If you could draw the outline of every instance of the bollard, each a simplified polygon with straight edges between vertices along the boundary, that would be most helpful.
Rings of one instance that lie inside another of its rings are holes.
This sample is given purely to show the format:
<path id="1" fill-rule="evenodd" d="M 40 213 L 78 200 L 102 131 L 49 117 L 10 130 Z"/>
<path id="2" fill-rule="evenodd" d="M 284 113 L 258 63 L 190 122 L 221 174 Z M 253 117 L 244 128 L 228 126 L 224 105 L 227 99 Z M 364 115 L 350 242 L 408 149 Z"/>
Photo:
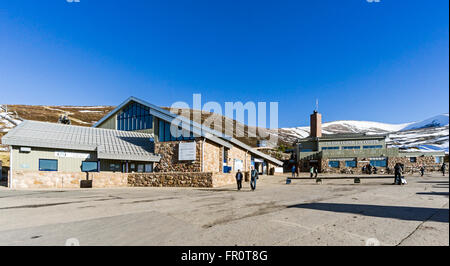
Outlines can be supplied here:
<path id="1" fill-rule="evenodd" d="M 316 178 L 316 183 L 322 184 L 322 179 L 320 178 Z"/>
<path id="2" fill-rule="evenodd" d="M 286 180 L 286 184 L 291 184 L 291 179 L 287 178 Z"/>
<path id="3" fill-rule="evenodd" d="M 355 177 L 354 180 L 355 185 L 357 182 L 358 184 L 361 183 L 360 178 L 359 177 Z"/>

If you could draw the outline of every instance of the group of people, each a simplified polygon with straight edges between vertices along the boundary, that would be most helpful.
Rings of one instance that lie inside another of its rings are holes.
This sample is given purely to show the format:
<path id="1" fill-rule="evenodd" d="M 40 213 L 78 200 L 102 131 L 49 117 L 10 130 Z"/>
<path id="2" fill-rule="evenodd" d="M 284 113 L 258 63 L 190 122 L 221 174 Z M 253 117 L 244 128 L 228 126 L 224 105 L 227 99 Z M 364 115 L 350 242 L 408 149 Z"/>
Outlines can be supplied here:
<path id="1" fill-rule="evenodd" d="M 318 174 L 318 168 L 313 166 L 311 166 L 310 171 L 310 177 L 313 178 L 313 177 L 317 178 Z M 298 177 L 299 175 L 298 171 L 298 167 L 295 165 L 293 165 L 291 169 L 292 171 L 292 177 Z"/>
<path id="2" fill-rule="evenodd" d="M 368 164 L 362 167 L 362 173 L 365 173 L 370 175 L 371 174 L 377 174 L 378 169 L 374 166 L 370 165 L 372 164 Z"/>
<path id="3" fill-rule="evenodd" d="M 254 191 L 256 188 L 256 180 L 259 179 L 258 173 L 256 169 L 255 169 L 253 165 L 251 168 L 250 175 L 250 186 L 252 191 Z M 238 170 L 235 177 L 237 182 L 237 189 L 240 190 L 242 189 L 242 186 L 243 174 L 239 168 Z"/>

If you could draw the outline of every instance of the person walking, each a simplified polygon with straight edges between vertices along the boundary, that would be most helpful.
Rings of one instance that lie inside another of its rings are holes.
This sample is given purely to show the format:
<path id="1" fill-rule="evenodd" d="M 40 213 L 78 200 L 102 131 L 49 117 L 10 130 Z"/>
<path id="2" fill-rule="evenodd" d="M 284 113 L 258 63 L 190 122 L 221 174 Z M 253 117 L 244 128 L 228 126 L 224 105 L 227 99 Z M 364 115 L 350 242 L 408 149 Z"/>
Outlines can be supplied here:
<path id="1" fill-rule="evenodd" d="M 251 171 L 251 176 L 250 185 L 253 192 L 256 188 L 256 181 L 258 178 L 258 173 L 255 169 L 254 166 L 252 166 Z"/>
<path id="2" fill-rule="evenodd" d="M 292 167 L 292 177 L 295 177 L 296 173 L 296 167 L 294 164 Z"/>
<path id="3" fill-rule="evenodd" d="M 446 165 L 444 162 L 441 167 L 441 170 L 443 174 L 444 177 L 445 175 Z"/>
<path id="4" fill-rule="evenodd" d="M 314 174 L 314 169 L 313 165 L 310 169 L 310 178 L 313 178 Z"/>
<path id="5" fill-rule="evenodd" d="M 399 163 L 397 163 L 394 168 L 395 177 L 394 180 L 394 184 L 402 185 L 401 184 L 401 179 L 402 169 Z"/>
<path id="6" fill-rule="evenodd" d="M 318 176 L 318 168 L 316 168 L 318 167 L 314 168 L 314 178 L 317 178 Z"/>
<path id="7" fill-rule="evenodd" d="M 425 168 L 422 164 L 420 168 L 421 177 L 423 177 L 424 176 Z"/>
<path id="8" fill-rule="evenodd" d="M 240 169 L 239 168 L 236 174 L 237 187 L 238 191 L 242 188 L 242 183 L 243 175 Z"/>

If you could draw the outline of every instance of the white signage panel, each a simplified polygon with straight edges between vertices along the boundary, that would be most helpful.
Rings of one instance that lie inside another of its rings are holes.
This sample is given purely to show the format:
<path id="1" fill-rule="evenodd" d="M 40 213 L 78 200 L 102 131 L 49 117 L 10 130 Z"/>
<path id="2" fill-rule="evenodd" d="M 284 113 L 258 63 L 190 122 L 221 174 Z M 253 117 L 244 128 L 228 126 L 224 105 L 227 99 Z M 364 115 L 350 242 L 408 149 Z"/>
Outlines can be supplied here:
<path id="1" fill-rule="evenodd" d="M 232 170 L 236 171 L 241 170 L 242 172 L 243 168 L 243 161 L 238 159 L 235 159 L 234 162 L 234 169 Z"/>
<path id="2" fill-rule="evenodd" d="M 55 157 L 70 158 L 88 159 L 90 158 L 90 154 L 88 153 L 76 153 L 72 152 L 56 151 L 55 153 Z"/>
<path id="3" fill-rule="evenodd" d="M 178 160 L 181 161 L 195 161 L 196 159 L 196 142 L 180 142 L 179 145 Z"/>

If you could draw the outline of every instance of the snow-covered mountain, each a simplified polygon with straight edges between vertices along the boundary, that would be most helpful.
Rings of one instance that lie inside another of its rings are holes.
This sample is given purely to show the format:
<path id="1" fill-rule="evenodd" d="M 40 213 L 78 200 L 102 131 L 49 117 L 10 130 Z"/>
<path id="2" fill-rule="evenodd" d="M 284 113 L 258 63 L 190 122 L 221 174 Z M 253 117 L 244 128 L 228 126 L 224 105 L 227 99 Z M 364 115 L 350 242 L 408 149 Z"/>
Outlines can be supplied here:
<path id="1" fill-rule="evenodd" d="M 449 150 L 449 113 L 438 115 L 422 121 L 416 122 L 397 124 L 390 124 L 377 122 L 344 120 L 331 122 L 322 124 L 322 130 L 324 134 L 353 133 L 380 134 L 388 134 L 387 142 L 389 146 L 410 150 L 414 150 L 418 149 L 426 151 L 439 150 L 445 150 L 448 154 Z M 292 128 L 281 128 L 279 131 L 279 137 L 286 141 L 292 142 L 297 139 L 309 136 L 309 126 Z"/>
<path id="2" fill-rule="evenodd" d="M 350 133 L 384 134 L 388 134 L 387 142 L 390 146 L 410 150 L 420 149 L 425 151 L 442 150 L 449 152 L 449 113 L 431 117 L 422 121 L 397 124 L 391 124 L 378 122 L 343 120 L 324 123 L 322 127 L 324 134 Z M 90 126 L 114 108 L 110 106 L 38 106 L 16 105 L 9 105 L 7 110 L 6 106 L 0 105 L 0 137 L 8 131 L 20 123 L 22 119 L 52 122 L 56 122 L 60 114 L 68 114 L 73 124 L 84 126 Z M 270 147 L 282 144 L 287 145 L 294 143 L 297 139 L 309 136 L 309 126 L 289 128 L 281 128 L 277 130 L 262 129 L 267 133 L 278 135 L 280 143 L 269 143 Z M 240 138 L 240 140 L 249 145 L 256 146 L 256 140 L 253 138 Z M 224 123 L 239 123 L 231 119 L 222 117 Z M 248 128 L 244 128 L 244 136 L 245 134 Z M 206 113 L 204 118 L 209 117 Z M 0 146 L 0 150 L 5 148 Z"/>

